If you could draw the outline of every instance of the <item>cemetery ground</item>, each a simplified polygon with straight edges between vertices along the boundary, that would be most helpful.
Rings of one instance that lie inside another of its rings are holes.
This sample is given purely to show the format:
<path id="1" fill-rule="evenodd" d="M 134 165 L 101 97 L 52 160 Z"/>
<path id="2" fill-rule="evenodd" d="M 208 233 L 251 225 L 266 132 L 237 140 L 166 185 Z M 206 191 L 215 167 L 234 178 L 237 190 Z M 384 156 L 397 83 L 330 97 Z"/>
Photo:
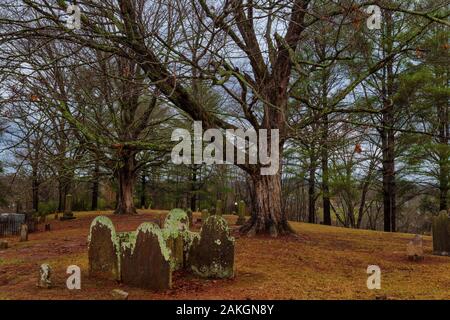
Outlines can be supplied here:
<path id="1" fill-rule="evenodd" d="M 76 212 L 77 219 L 68 221 L 58 221 L 49 216 L 47 222 L 51 224 L 51 231 L 43 231 L 44 225 L 40 223 L 39 232 L 29 234 L 29 242 L 19 242 L 19 236 L 7 237 L 9 248 L 0 252 L 0 299 L 112 299 L 111 290 L 120 289 L 129 293 L 129 299 L 295 299 L 446 299 L 450 297 L 450 257 L 432 256 L 432 237 L 424 236 L 425 259 L 421 261 L 409 261 L 406 256 L 406 245 L 415 235 L 409 234 L 377 232 L 290 222 L 299 236 L 279 238 L 261 237 L 254 238 L 240 237 L 235 224 L 236 216 L 226 216 L 236 241 L 236 278 L 229 280 L 213 280 L 201 279 L 185 272 L 174 272 L 172 289 L 157 293 L 127 286 L 111 281 L 89 278 L 87 240 L 90 224 L 96 215 L 109 215 L 118 231 L 135 230 L 143 221 L 160 221 L 168 211 L 140 210 L 137 216 L 116 216 L 109 212 Z M 69 265 L 77 265 L 82 269 L 82 290 L 67 290 L 66 285 L 66 270 Z M 53 270 L 52 278 L 54 287 L 48 290 L 36 287 L 39 267 L 43 263 L 49 263 Z M 368 265 L 378 265 L 381 269 L 381 290 L 369 290 L 366 285 Z M 191 230 L 197 230 L 201 227 L 198 223 Z M 194 213 L 194 220 L 200 217 L 200 213 Z"/>

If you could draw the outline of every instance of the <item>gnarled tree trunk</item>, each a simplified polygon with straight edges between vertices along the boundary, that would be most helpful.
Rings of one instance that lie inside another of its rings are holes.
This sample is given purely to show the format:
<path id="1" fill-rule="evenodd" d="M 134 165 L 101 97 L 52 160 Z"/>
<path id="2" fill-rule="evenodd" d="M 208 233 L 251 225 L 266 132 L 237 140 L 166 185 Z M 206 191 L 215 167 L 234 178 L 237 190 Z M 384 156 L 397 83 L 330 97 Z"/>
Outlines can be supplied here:
<path id="1" fill-rule="evenodd" d="M 134 203 L 134 186 L 136 178 L 135 173 L 135 162 L 136 162 L 134 154 L 124 154 L 121 159 L 121 165 L 117 173 L 118 174 L 119 186 L 118 202 L 117 207 L 114 213 L 122 215 L 129 215 L 137 213 Z"/>
<path id="2" fill-rule="evenodd" d="M 282 210 L 281 174 L 279 173 L 275 175 L 264 175 L 254 174 L 250 176 L 254 187 L 254 197 L 252 200 L 252 214 L 250 220 L 239 230 L 243 233 L 247 233 L 247 235 L 252 236 L 260 234 L 269 234 L 274 237 L 291 233 L 293 232 L 288 223 L 286 215 Z"/>

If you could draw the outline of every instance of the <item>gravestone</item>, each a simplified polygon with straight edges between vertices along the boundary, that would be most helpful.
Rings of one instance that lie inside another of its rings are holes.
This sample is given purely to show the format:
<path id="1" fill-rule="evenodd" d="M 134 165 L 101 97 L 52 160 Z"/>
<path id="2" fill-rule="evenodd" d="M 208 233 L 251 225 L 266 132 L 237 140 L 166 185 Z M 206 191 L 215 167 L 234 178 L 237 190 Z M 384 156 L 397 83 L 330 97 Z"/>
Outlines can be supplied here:
<path id="1" fill-rule="evenodd" d="M 62 221 L 66 220 L 70 220 L 75 219 L 75 218 L 72 211 L 72 206 L 73 196 L 69 194 L 67 194 L 65 200 L 65 209 L 63 215 L 60 220 Z"/>
<path id="2" fill-rule="evenodd" d="M 115 228 L 111 220 L 103 215 L 95 218 L 91 224 L 88 242 L 89 276 L 92 276 L 114 280 L 120 280 L 120 263 L 119 259 L 120 255 L 120 241 L 116 233 Z"/>
<path id="3" fill-rule="evenodd" d="M 44 288 L 46 289 L 51 288 L 52 284 L 51 280 L 52 270 L 49 264 L 42 264 L 39 269 L 38 287 L 40 288 Z"/>
<path id="4" fill-rule="evenodd" d="M 28 228 L 27 224 L 21 224 L 20 231 L 20 242 L 23 242 L 28 241 Z"/>
<path id="5" fill-rule="evenodd" d="M 171 253 L 164 240 L 160 229 L 155 223 L 142 223 L 136 231 L 136 236 L 130 242 L 122 242 L 121 247 L 122 252 L 121 257 L 121 277 L 124 284 L 157 291 L 170 289 L 172 281 L 172 272 L 170 262 Z"/>
<path id="6" fill-rule="evenodd" d="M 215 214 L 216 215 L 222 216 L 223 214 L 223 204 L 222 200 L 218 199 L 216 203 Z"/>
<path id="7" fill-rule="evenodd" d="M 6 240 L 2 240 L 1 242 L 0 240 L 0 250 L 3 250 L 8 249 L 8 242 Z"/>
<path id="8" fill-rule="evenodd" d="M 226 221 L 222 216 L 213 215 L 206 220 L 201 228 L 200 237 L 195 237 L 189 251 L 188 260 L 188 265 L 192 272 L 197 275 L 206 278 L 230 278 L 234 277 L 234 266 L 235 244 L 234 238 L 230 236 L 229 229 Z"/>
<path id="9" fill-rule="evenodd" d="M 174 209 L 169 212 L 166 218 L 164 223 L 164 227 L 162 231 L 163 237 L 166 242 L 167 246 L 171 252 L 171 264 L 174 270 L 178 270 L 184 267 L 184 249 L 185 235 L 189 228 L 189 218 L 187 214 L 181 209 Z"/>
<path id="10" fill-rule="evenodd" d="M 238 218 L 236 224 L 238 225 L 242 225 L 244 224 L 246 220 L 245 219 L 245 215 L 246 209 L 245 202 L 241 200 L 239 203 L 238 210 Z"/>
<path id="11" fill-rule="evenodd" d="M 204 224 L 210 215 L 208 210 L 207 209 L 203 209 L 205 210 L 202 210 L 201 214 L 201 218 L 202 224 Z"/>
<path id="12" fill-rule="evenodd" d="M 423 241 L 422 236 L 418 235 L 414 235 L 416 236 L 408 243 L 407 248 L 407 256 L 409 260 L 416 261 L 423 260 L 424 258 L 423 245 Z"/>
<path id="13" fill-rule="evenodd" d="M 432 228 L 433 250 L 433 255 L 450 256 L 450 225 L 448 213 L 444 210 L 439 213 L 439 215 L 433 218 Z"/>

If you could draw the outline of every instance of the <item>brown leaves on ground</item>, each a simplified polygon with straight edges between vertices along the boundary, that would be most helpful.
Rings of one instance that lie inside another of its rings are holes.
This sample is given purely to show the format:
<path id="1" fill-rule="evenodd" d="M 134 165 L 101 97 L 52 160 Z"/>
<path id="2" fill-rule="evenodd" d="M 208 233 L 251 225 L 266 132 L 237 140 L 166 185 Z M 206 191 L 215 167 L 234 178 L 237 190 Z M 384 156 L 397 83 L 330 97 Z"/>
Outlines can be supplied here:
<path id="1" fill-rule="evenodd" d="M 10 249 L 0 251 L 0 299 L 111 299 L 111 290 L 118 288 L 130 293 L 129 299 L 374 299 L 383 295 L 395 299 L 448 299 L 450 295 L 450 258 L 431 255 L 431 237 L 424 237 L 425 261 L 411 262 L 406 257 L 406 245 L 413 235 L 356 230 L 299 223 L 292 223 L 293 228 L 298 232 L 298 237 L 270 238 L 248 238 L 244 236 L 236 236 L 236 257 L 237 277 L 232 280 L 207 280 L 197 278 L 186 272 L 174 273 L 173 288 L 167 292 L 155 293 L 125 286 L 109 281 L 88 278 L 87 239 L 90 224 L 96 213 L 77 213 L 78 219 L 64 222 L 50 220 L 52 231 L 29 234 L 29 242 L 18 242 L 18 238 L 8 238 Z M 145 210 L 134 216 L 116 216 L 110 215 L 118 231 L 134 230 L 143 221 L 158 221 L 165 212 Z M 69 291 L 66 287 L 66 268 L 73 264 L 80 266 L 82 273 L 82 290 Z M 38 268 L 41 263 L 49 263 L 52 267 L 54 288 L 47 290 L 37 288 Z M 367 265 L 379 265 L 382 272 L 382 289 L 373 291 L 366 289 Z M 236 234 L 236 229 L 232 224 L 237 218 L 233 216 L 226 216 Z"/>

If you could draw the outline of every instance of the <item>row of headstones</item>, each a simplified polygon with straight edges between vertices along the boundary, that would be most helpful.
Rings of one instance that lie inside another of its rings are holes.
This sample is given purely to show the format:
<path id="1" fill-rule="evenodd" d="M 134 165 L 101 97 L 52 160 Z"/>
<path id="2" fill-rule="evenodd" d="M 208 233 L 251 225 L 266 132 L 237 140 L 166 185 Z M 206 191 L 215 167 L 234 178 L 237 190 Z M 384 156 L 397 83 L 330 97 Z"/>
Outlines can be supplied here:
<path id="1" fill-rule="evenodd" d="M 215 215 L 207 218 L 199 233 L 189 231 L 189 218 L 186 212 L 180 209 L 174 209 L 167 215 L 162 230 L 158 225 L 148 222 L 143 223 L 133 232 L 125 232 L 117 233 L 111 220 L 103 215 L 95 218 L 91 225 L 89 239 L 89 247 L 88 251 L 90 276 L 106 278 L 119 281 L 127 285 L 154 290 L 165 290 L 171 288 L 172 282 L 172 272 L 176 270 L 185 269 L 201 277 L 212 278 L 234 278 L 234 254 L 235 244 L 234 239 L 230 234 L 227 223 L 221 216 Z"/>
<path id="2" fill-rule="evenodd" d="M 214 215 L 222 216 L 223 212 L 224 212 L 222 200 L 217 200 L 216 205 L 216 207 L 212 209 L 210 214 L 210 212 L 206 209 L 202 210 L 201 215 L 201 221 L 206 221 L 206 220 L 210 215 L 212 213 Z M 241 200 L 238 204 L 238 218 L 236 224 L 239 225 L 243 225 L 245 222 L 246 211 L 246 207 L 245 202 Z M 191 209 L 187 209 L 186 211 L 189 218 L 190 224 L 193 225 L 193 214 Z"/>

